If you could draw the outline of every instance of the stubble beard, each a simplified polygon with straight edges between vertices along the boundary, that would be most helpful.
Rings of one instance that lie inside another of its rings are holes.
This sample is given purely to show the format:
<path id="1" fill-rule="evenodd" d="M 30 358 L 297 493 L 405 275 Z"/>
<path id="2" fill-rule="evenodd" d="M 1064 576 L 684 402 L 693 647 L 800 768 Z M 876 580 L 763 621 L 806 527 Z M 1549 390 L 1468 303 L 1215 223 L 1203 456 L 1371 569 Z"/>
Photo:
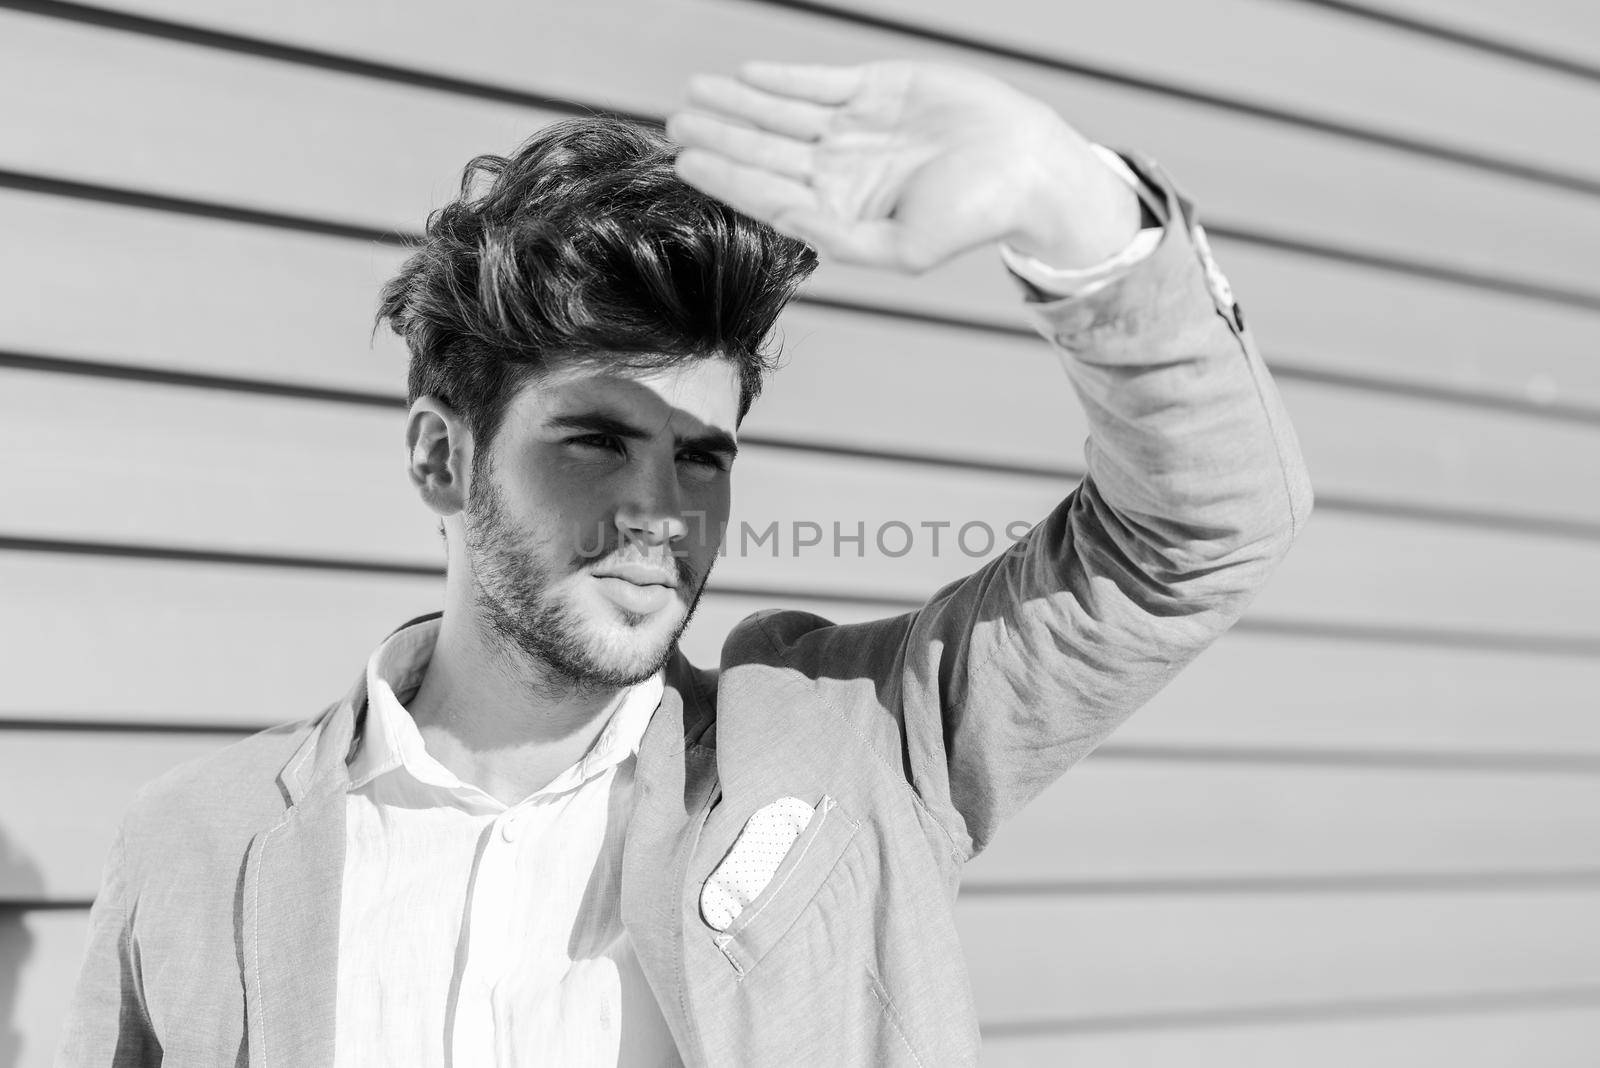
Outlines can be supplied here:
<path id="1" fill-rule="evenodd" d="M 683 556 L 673 556 L 680 589 L 694 589 L 689 608 L 669 638 L 657 644 L 640 637 L 630 644 L 628 638 L 648 617 L 625 612 L 619 613 L 626 629 L 618 640 L 609 641 L 592 633 L 578 609 L 550 592 L 558 576 L 532 550 L 508 517 L 503 499 L 494 485 L 484 478 L 475 485 L 464 526 L 466 547 L 472 565 L 474 602 L 483 629 L 502 654 L 533 668 L 555 688 L 593 690 L 632 686 L 654 676 L 671 659 L 700 602 L 705 576 L 696 581 L 690 562 Z M 588 559 L 574 557 L 573 567 L 596 566 L 607 556 L 630 555 L 616 552 Z"/>

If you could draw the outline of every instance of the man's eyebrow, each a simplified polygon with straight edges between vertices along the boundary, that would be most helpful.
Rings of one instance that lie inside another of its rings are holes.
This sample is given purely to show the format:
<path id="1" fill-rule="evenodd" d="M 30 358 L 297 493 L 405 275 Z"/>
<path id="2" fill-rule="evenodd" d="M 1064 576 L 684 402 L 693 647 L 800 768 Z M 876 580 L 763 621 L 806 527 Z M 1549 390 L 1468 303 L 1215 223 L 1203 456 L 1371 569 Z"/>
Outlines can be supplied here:
<path id="1" fill-rule="evenodd" d="M 546 425 L 552 429 L 571 430 L 609 434 L 624 440 L 645 440 L 652 436 L 649 431 L 607 414 L 598 411 L 555 416 L 549 419 Z M 733 436 L 724 431 L 714 429 L 704 433 L 676 438 L 676 443 L 732 457 L 737 456 L 738 446 Z"/>

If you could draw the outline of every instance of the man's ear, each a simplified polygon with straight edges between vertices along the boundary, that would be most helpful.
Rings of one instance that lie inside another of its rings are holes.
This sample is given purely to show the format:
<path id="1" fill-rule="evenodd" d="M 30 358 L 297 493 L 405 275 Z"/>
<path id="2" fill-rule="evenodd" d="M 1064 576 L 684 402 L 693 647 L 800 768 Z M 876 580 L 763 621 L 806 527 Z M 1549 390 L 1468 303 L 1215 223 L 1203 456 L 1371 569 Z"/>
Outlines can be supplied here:
<path id="1" fill-rule="evenodd" d="M 468 426 L 447 403 L 432 396 L 417 398 L 409 410 L 406 434 L 408 475 L 429 508 L 440 516 L 450 516 L 462 511 L 467 503 L 474 442 Z"/>

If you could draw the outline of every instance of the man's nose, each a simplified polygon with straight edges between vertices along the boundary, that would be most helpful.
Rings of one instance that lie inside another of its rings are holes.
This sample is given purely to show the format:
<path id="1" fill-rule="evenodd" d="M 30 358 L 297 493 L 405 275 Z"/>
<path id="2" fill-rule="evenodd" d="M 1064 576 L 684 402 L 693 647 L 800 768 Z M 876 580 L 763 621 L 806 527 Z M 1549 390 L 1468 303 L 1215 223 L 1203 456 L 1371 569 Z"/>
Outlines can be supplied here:
<path id="1" fill-rule="evenodd" d="M 616 514 L 616 525 L 625 539 L 649 546 L 668 545 L 683 538 L 689 530 L 679 490 L 675 463 L 668 462 L 663 470 L 661 465 L 651 465 L 630 482 L 627 493 L 619 503 Z"/>

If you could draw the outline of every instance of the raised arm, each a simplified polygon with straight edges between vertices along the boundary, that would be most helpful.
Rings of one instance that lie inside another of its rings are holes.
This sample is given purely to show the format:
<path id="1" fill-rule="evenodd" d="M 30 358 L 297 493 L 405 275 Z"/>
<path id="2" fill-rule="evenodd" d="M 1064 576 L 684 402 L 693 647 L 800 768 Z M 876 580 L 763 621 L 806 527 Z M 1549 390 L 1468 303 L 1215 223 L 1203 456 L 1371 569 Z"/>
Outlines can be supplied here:
<path id="1" fill-rule="evenodd" d="M 870 736 L 939 822 L 960 860 L 980 852 L 1001 822 L 1087 753 L 1238 618 L 1302 527 L 1312 504 L 1309 480 L 1282 402 L 1195 223 L 1191 207 L 1150 161 L 1128 157 L 1164 223 L 1153 250 L 1126 258 L 1141 219 L 1132 186 L 1045 105 L 977 72 L 915 63 L 887 63 L 848 68 L 747 67 L 739 80 L 698 80 L 690 99 L 724 115 L 674 116 L 668 130 L 690 147 L 679 160 L 685 179 L 842 260 L 918 273 L 964 251 L 999 241 L 1048 267 L 1076 271 L 1113 261 L 1115 269 L 1076 296 L 1057 297 L 1030 275 L 1026 315 L 1058 354 L 1089 419 L 1088 476 L 1015 547 L 905 616 L 843 627 L 793 612 L 770 615 L 752 625 L 774 660 L 806 671 L 821 688 L 859 694 L 851 679 L 871 678 L 880 709 Z"/>

